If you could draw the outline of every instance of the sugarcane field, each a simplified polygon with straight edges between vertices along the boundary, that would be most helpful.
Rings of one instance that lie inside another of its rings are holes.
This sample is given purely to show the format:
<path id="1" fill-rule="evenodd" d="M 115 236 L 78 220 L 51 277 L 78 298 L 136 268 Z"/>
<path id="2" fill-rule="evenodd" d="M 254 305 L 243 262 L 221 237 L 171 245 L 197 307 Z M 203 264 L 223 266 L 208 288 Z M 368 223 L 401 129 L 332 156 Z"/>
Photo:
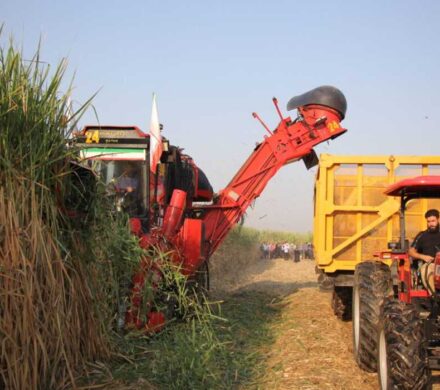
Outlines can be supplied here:
<path id="1" fill-rule="evenodd" d="M 434 1 L 392 0 L 386 3 L 370 2 L 211 1 L 62 2 L 18 0 L 0 5 L 0 390 L 231 390 L 359 390 L 440 390 L 440 156 L 438 152 L 440 85 L 440 47 L 434 43 L 439 33 L 440 2 Z"/>

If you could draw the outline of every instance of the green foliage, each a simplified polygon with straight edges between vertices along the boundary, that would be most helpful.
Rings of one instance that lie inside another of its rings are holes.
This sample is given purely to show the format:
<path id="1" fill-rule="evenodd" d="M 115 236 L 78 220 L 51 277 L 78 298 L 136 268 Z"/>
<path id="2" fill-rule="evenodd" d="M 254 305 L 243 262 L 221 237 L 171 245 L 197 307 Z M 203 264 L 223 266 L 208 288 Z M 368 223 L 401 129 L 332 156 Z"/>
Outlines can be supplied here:
<path id="1" fill-rule="evenodd" d="M 0 339 L 2 346 L 0 357 L 0 387 L 11 388 L 57 388 L 73 382 L 75 375 L 83 369 L 85 361 L 108 356 L 109 352 L 108 345 L 101 332 L 88 282 L 88 272 L 82 260 L 70 246 L 69 234 L 66 234 L 66 219 L 61 207 L 59 197 L 65 183 L 72 172 L 68 162 L 73 152 L 65 148 L 65 136 L 86 107 L 83 107 L 75 114 L 68 113 L 69 89 L 66 94 L 60 93 L 65 67 L 65 61 L 53 69 L 40 63 L 38 51 L 30 62 L 25 62 L 20 52 L 15 49 L 11 43 L 8 49 L 0 49 L 0 228 L 3 233 L 0 239 L 0 257 L 2 269 L 0 280 Z"/>
<path id="2" fill-rule="evenodd" d="M 228 235 L 225 241 L 229 243 L 235 243 L 235 242 L 240 244 L 240 246 L 246 247 L 250 247 L 259 241 L 260 237 L 260 231 L 256 229 L 243 226 L 236 226 Z"/>
<path id="3" fill-rule="evenodd" d="M 223 380 L 223 372 L 222 367 L 227 352 L 224 345 L 219 339 L 214 325 L 216 321 L 207 307 L 200 306 L 197 310 L 197 315 L 187 319 L 183 322 L 168 328 L 165 333 L 153 340 L 150 346 L 154 351 L 154 355 L 148 365 L 149 380 L 166 388 L 178 389 L 189 388 L 218 388 L 218 384 Z"/>
<path id="4" fill-rule="evenodd" d="M 266 242 L 282 243 L 285 242 L 294 243 L 296 244 L 308 242 L 312 242 L 312 232 L 305 233 L 301 233 L 281 231 L 267 230 L 263 230 L 259 232 L 259 243 Z"/>
<path id="5" fill-rule="evenodd" d="M 105 199 L 102 189 L 98 188 L 88 192 L 90 186 L 96 187 L 95 179 L 89 180 L 87 187 L 78 177 L 78 170 L 71 162 L 77 151 L 66 147 L 66 139 L 87 107 L 89 101 L 74 114 L 69 110 L 70 86 L 65 94 L 61 92 L 66 65 L 65 60 L 53 69 L 41 63 L 38 50 L 30 61 L 24 61 L 21 53 L 11 43 L 7 49 L 0 48 L 0 264 L 2 271 L 0 275 L 0 340 L 0 387 L 44 389 L 74 387 L 77 376 L 81 376 L 90 361 L 109 358 L 111 351 L 115 349 L 113 334 L 114 319 L 121 296 L 121 284 L 126 285 L 142 253 L 136 239 L 129 233 L 127 219 L 114 214 Z M 67 218 L 66 209 L 72 206 L 77 216 Z M 76 207 L 82 198 L 88 209 Z"/>
<path id="6" fill-rule="evenodd" d="M 242 386 L 254 386 L 262 381 L 267 354 L 275 338 L 270 325 L 278 320 L 280 312 L 279 306 L 274 305 L 274 297 L 263 293 L 253 292 L 238 293 L 227 298 L 226 302 L 209 302 L 206 297 L 198 298 L 183 277 L 178 267 L 166 259 L 166 255 L 157 251 L 152 257 L 161 262 L 164 273 L 164 284 L 162 288 L 167 294 L 167 300 L 176 302 L 177 312 L 181 315 L 179 321 L 171 321 L 163 332 L 139 343 L 139 338 L 135 346 L 126 340 L 124 350 L 129 351 L 135 364 L 118 362 L 112 373 L 115 379 L 133 383 L 139 378 L 144 378 L 161 389 L 208 389 L 223 389 L 238 388 Z M 242 227 L 233 230 L 221 248 L 219 257 L 229 259 L 229 263 L 240 255 L 248 260 L 258 246 L 259 231 Z M 136 351 L 144 351 L 140 355 Z M 226 270 L 223 263 L 222 271 Z M 237 261 L 232 263 L 237 266 Z"/>
<path id="7" fill-rule="evenodd" d="M 312 233 L 302 233 L 271 230 L 260 230 L 253 228 L 242 226 L 238 226 L 231 231 L 225 241 L 224 245 L 229 246 L 252 247 L 252 245 L 259 244 L 263 242 L 284 242 L 295 243 L 312 242 Z"/>
<path id="8" fill-rule="evenodd" d="M 95 304 L 103 332 L 108 337 L 114 337 L 114 331 L 117 327 L 117 320 L 126 314 L 118 311 L 127 306 L 130 285 L 132 277 L 139 267 L 140 259 L 144 252 L 139 245 L 138 238 L 130 233 L 128 215 L 121 213 L 115 213 L 112 201 L 107 195 L 104 186 L 97 182 L 97 191 L 90 203 L 90 210 L 86 215 L 81 216 L 79 225 L 69 225 L 70 232 L 76 238 L 71 244 L 71 249 L 77 251 L 80 258 L 87 263 L 90 280 L 90 287 L 95 298 Z"/>
<path id="9" fill-rule="evenodd" d="M 183 275 L 179 267 L 171 261 L 171 253 L 165 253 L 158 248 L 153 247 L 147 252 L 151 261 L 159 263 L 163 278 L 154 295 L 154 303 L 156 308 L 169 315 L 167 327 L 160 334 L 153 334 L 148 338 L 139 338 L 138 332 L 131 332 L 120 340 L 120 350 L 127 355 L 129 362 L 121 365 L 119 361 L 113 372 L 114 378 L 132 382 L 137 377 L 142 377 L 163 388 L 172 389 L 192 388 L 196 389 L 215 388 L 222 383 L 224 374 L 223 367 L 226 360 L 227 351 L 224 343 L 217 334 L 217 326 L 225 321 L 213 311 L 219 311 L 218 305 L 207 300 L 193 280 L 188 281 Z M 138 360 L 139 349 L 148 349 L 149 353 L 145 360 Z M 145 298 L 151 300 L 151 296 Z"/>
<path id="10" fill-rule="evenodd" d="M 272 325 L 280 319 L 280 307 L 274 304 L 275 297 L 261 293 L 249 292 L 234 294 L 221 304 L 221 314 L 219 303 L 209 303 L 205 300 L 200 301 L 195 314 L 186 317 L 181 321 L 170 324 L 163 332 L 147 339 L 125 337 L 123 350 L 130 351 L 130 361 L 117 360 L 112 369 L 112 376 L 115 380 L 127 383 L 136 383 L 141 377 L 161 389 L 228 389 L 249 386 L 257 388 L 256 383 L 262 383 L 265 370 L 265 362 L 271 346 L 275 340 L 275 335 L 272 330 Z"/>

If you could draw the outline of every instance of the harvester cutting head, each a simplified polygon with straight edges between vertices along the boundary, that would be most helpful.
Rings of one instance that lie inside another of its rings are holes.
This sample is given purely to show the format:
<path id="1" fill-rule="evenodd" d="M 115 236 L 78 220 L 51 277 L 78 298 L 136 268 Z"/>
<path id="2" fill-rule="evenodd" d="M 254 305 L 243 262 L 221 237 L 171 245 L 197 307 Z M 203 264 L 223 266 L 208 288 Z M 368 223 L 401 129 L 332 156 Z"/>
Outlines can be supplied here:
<path id="1" fill-rule="evenodd" d="M 345 97 L 343 93 L 338 89 L 332 86 L 320 86 L 305 93 L 294 97 L 290 99 L 287 105 L 287 110 L 292 110 L 300 107 L 312 105 L 319 105 L 328 107 L 338 112 L 341 116 L 341 120 L 344 119 L 346 113 L 347 107 L 347 102 Z"/>

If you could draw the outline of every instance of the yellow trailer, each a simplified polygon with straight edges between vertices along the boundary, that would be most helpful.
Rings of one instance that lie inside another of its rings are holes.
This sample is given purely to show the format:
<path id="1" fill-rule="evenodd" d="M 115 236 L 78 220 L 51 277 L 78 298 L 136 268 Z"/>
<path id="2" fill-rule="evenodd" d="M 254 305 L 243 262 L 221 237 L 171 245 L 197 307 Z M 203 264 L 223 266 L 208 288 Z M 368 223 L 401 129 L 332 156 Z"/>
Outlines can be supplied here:
<path id="1" fill-rule="evenodd" d="M 389 155 L 367 156 L 347 156 L 323 154 L 320 159 L 315 185 L 314 230 L 314 249 L 319 282 L 322 288 L 327 289 L 340 288 L 335 299 L 345 301 L 345 312 L 349 309 L 354 270 L 357 263 L 373 258 L 375 252 L 386 249 L 389 242 L 399 241 L 399 200 L 384 195 L 384 191 L 387 186 L 402 179 L 422 175 L 440 175 L 440 156 L 397 156 Z M 430 208 L 440 208 L 440 200 L 412 200 L 408 205 L 406 216 L 406 231 L 408 239 L 412 240 L 419 231 L 427 228 L 423 213 Z M 343 317 L 348 317 L 348 314 L 335 313 Z M 335 311 L 338 303 L 334 302 Z"/>

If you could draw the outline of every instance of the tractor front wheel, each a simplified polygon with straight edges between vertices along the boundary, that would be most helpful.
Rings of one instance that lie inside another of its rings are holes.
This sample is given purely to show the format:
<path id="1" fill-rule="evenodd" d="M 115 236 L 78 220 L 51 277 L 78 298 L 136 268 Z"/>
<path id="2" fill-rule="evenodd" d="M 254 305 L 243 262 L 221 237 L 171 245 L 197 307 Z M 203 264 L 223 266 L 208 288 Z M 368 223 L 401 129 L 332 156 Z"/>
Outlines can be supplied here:
<path id="1" fill-rule="evenodd" d="M 381 320 L 379 324 L 377 366 L 378 364 L 379 383 L 381 390 L 399 389 L 406 390 L 420 390 L 431 389 L 431 373 L 429 369 L 428 364 L 426 345 L 423 322 L 419 317 L 418 313 L 414 306 L 397 300 L 393 298 L 385 298 L 381 312 Z"/>
<path id="2" fill-rule="evenodd" d="M 376 361 L 377 355 L 377 341 L 378 327 L 380 315 L 380 309 L 384 298 L 389 295 L 392 290 L 392 282 L 390 269 L 387 265 L 376 261 L 365 261 L 357 265 L 355 270 L 352 303 L 353 350 L 355 360 L 361 369 L 370 372 L 375 372 L 377 369 Z"/>

